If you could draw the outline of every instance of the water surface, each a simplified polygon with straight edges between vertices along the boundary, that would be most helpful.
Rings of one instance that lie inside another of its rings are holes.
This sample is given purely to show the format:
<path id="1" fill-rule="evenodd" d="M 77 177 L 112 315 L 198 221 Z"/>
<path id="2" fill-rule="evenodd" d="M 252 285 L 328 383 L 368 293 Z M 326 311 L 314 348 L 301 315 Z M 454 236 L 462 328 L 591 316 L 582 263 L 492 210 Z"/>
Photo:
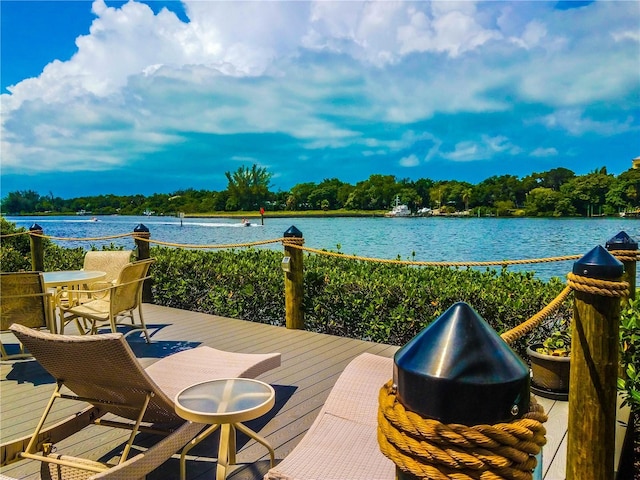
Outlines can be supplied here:
<path id="1" fill-rule="evenodd" d="M 132 232 L 137 225 L 142 224 L 149 228 L 152 239 L 175 243 L 204 245 L 237 244 L 280 238 L 289 227 L 294 226 L 304 234 L 305 246 L 376 258 L 427 261 L 493 261 L 552 257 L 585 254 L 598 245 L 602 245 L 622 230 L 635 239 L 640 238 L 640 221 L 635 219 L 613 218 L 570 219 L 530 218 L 457 218 L 437 217 L 415 218 L 348 217 L 314 218 L 265 218 L 262 226 L 259 219 L 251 219 L 252 225 L 248 227 L 242 226 L 239 219 L 199 218 L 180 219 L 174 217 L 100 216 L 96 222 L 85 216 L 35 217 L 6 217 L 21 227 L 29 227 L 37 222 L 49 236 L 88 238 Z M 571 269 L 574 261 L 567 261 L 508 267 L 514 270 L 534 271 L 542 279 L 558 276 L 564 277 Z M 130 237 L 105 241 L 55 241 L 62 246 L 89 248 L 111 243 L 132 248 L 133 242 Z M 263 247 L 282 250 L 281 243 Z"/>

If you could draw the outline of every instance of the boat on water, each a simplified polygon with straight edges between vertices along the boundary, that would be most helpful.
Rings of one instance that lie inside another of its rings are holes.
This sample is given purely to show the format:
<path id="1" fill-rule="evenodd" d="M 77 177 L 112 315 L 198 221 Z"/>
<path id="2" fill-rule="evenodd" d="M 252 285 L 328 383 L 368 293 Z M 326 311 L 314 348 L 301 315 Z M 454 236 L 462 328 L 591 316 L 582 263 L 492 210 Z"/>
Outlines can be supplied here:
<path id="1" fill-rule="evenodd" d="M 399 196 L 396 196 L 392 210 L 384 214 L 387 217 L 408 217 L 412 215 L 410 210 L 407 205 L 400 203 Z"/>

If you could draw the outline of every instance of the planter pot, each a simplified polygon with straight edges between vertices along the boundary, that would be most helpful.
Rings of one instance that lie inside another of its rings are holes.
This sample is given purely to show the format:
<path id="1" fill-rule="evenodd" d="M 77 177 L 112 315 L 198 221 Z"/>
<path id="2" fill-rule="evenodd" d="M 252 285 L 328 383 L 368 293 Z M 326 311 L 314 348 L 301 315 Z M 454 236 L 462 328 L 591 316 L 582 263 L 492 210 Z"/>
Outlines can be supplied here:
<path id="1" fill-rule="evenodd" d="M 548 398 L 564 400 L 568 400 L 570 365 L 570 357 L 565 357 L 553 356 L 539 353 L 535 350 L 543 346 L 540 344 L 536 344 L 528 347 L 527 352 L 531 362 L 532 380 L 532 391 L 536 394 Z"/>

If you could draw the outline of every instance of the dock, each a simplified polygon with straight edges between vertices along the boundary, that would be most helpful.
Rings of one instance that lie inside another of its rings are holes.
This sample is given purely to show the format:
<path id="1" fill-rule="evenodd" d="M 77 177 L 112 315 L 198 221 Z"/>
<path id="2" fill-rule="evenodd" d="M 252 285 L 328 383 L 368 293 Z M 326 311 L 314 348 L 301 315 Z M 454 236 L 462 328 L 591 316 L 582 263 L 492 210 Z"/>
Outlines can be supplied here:
<path id="1" fill-rule="evenodd" d="M 274 448 L 277 462 L 285 457 L 297 444 L 311 425 L 341 372 L 352 359 L 365 352 L 392 358 L 399 347 L 274 326 L 149 304 L 144 304 L 145 319 L 152 337 L 152 344 L 146 344 L 142 338 L 134 337 L 128 341 L 144 366 L 183 349 L 206 345 L 223 350 L 251 353 L 281 352 L 282 366 L 257 378 L 274 386 L 276 393 L 276 405 L 270 413 L 247 424 L 270 442 Z M 53 380 L 34 360 L 2 363 L 0 367 L 2 378 L 0 385 L 0 442 L 5 442 L 33 432 L 54 387 Z M 565 478 L 568 402 L 536 397 L 550 417 L 547 423 L 547 443 L 543 450 L 543 479 L 560 480 Z M 93 459 L 106 459 L 124 443 L 128 433 L 92 425 L 58 445 L 59 451 Z M 260 480 L 269 468 L 269 457 L 263 446 L 238 437 L 237 465 L 230 468 L 228 479 L 233 480 Z M 215 434 L 191 451 L 187 466 L 187 479 L 210 479 L 215 477 Z M 23 460 L 0 468 L 0 474 L 15 478 L 39 479 L 40 462 Z M 151 480 L 179 478 L 179 457 L 175 456 L 147 477 Z M 77 402 L 61 401 L 51 420 L 61 420 L 79 410 Z M 620 452 L 625 429 L 620 428 L 616 440 L 616 451 Z M 619 410 L 620 416 L 624 417 L 624 410 Z"/>

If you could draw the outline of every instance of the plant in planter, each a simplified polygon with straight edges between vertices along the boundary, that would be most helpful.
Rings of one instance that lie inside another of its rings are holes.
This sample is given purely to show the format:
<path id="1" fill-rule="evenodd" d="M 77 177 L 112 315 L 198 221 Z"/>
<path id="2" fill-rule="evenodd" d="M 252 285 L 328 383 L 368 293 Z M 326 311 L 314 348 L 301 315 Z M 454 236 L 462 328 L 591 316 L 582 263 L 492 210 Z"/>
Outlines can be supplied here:
<path id="1" fill-rule="evenodd" d="M 571 337 L 569 322 L 562 321 L 540 342 L 531 344 L 527 349 L 530 361 L 532 376 L 532 392 L 545 397 L 563 400 L 568 399 L 570 365 Z"/>
<path id="2" fill-rule="evenodd" d="M 542 343 L 542 347 L 537 347 L 536 350 L 539 353 L 552 356 L 563 357 L 569 357 L 571 349 L 571 337 L 570 332 L 567 328 L 562 330 L 554 330 Z"/>

